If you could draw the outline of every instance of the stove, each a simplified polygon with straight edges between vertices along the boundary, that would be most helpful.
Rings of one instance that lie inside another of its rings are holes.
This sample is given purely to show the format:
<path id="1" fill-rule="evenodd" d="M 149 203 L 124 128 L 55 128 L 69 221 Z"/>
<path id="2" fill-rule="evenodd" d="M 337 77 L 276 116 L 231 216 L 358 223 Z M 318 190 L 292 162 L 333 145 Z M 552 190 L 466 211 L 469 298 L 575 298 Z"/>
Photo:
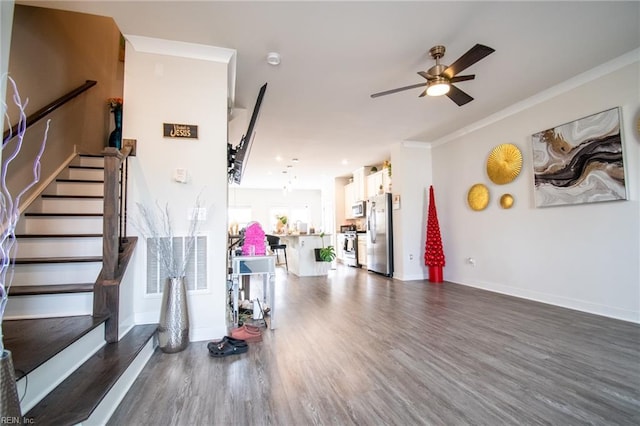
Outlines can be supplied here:
<path id="1" fill-rule="evenodd" d="M 357 246 L 357 230 L 349 230 L 344 233 L 345 235 L 343 251 L 344 251 L 344 263 L 349 266 L 358 267 Z"/>

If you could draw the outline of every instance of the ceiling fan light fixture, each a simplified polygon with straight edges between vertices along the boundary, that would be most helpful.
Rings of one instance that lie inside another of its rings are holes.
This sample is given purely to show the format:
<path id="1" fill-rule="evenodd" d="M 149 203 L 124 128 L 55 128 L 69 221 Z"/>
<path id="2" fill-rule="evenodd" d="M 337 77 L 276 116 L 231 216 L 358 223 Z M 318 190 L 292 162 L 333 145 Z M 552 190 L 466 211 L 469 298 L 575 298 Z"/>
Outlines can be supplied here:
<path id="1" fill-rule="evenodd" d="M 436 78 L 429 82 L 427 87 L 426 92 L 428 96 L 441 96 L 446 94 L 450 91 L 450 86 L 448 82 L 445 78 L 440 77 L 436 77 Z"/>

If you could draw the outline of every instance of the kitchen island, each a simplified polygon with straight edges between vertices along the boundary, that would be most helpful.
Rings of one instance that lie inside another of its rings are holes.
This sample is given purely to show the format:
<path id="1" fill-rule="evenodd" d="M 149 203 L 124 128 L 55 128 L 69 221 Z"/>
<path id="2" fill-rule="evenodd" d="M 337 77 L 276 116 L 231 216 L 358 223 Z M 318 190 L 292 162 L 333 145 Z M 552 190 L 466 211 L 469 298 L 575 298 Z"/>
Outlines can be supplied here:
<path id="1" fill-rule="evenodd" d="M 318 276 L 327 275 L 331 266 L 331 262 L 315 261 L 315 249 L 323 246 L 328 247 L 331 243 L 331 236 L 326 234 L 322 237 L 318 234 L 303 234 L 301 235 L 279 235 L 282 244 L 287 244 L 288 270 L 298 276 Z"/>

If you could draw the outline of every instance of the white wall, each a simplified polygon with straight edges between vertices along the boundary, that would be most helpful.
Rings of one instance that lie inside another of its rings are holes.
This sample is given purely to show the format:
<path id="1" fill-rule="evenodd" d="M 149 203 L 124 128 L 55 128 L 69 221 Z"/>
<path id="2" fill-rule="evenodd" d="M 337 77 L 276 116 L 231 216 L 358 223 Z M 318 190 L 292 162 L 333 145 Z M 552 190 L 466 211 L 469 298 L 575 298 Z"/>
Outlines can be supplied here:
<path id="1" fill-rule="evenodd" d="M 271 224 L 275 222 L 275 218 L 270 216 L 270 209 L 277 208 L 308 207 L 311 222 L 317 229 L 323 225 L 322 215 L 321 194 L 321 190 L 294 190 L 285 194 L 282 190 L 256 189 L 248 189 L 232 186 L 229 189 L 229 207 L 251 207 L 253 220 L 259 222 L 265 232 L 270 234 L 273 230 Z"/>
<path id="2" fill-rule="evenodd" d="M 163 205 L 168 202 L 174 221 L 174 233 L 181 236 L 187 234 L 188 214 L 199 193 L 208 210 L 207 219 L 201 227 L 200 232 L 208 236 L 208 290 L 188 294 L 191 340 L 204 340 L 226 335 L 225 301 L 226 295 L 226 229 L 227 203 L 226 166 L 228 72 L 229 55 L 218 56 L 217 52 L 236 54 L 225 49 L 127 35 L 124 95 L 123 137 L 137 139 L 137 156 L 130 161 L 129 188 L 130 223 L 136 220 L 138 202 L 152 207 L 156 201 Z M 136 323 L 158 322 L 159 317 L 160 296 L 145 296 L 146 268 L 146 249 L 144 241 L 140 241 L 132 261 L 135 299 L 134 306 Z M 162 128 L 163 122 L 198 125 L 199 139 L 163 139 Z M 176 183 L 172 178 L 175 168 L 187 168 L 189 178 L 187 184 Z M 129 225 L 129 233 L 134 236 L 138 233 L 135 227 Z"/>
<path id="3" fill-rule="evenodd" d="M 13 20 L 14 2 L 10 0 L 0 1 L 0 95 L 2 100 L 6 99 L 6 74 L 8 71 L 9 55 Z M 4 124 L 5 107 L 3 103 L 0 109 L 0 113 L 2 113 L 2 121 Z M 0 150 L 0 159 L 2 158 L 2 154 Z"/>
<path id="4" fill-rule="evenodd" d="M 486 126 L 465 132 L 446 143 L 433 148 L 433 170 L 438 212 L 446 258 L 443 279 L 450 281 L 630 321 L 640 322 L 640 214 L 638 191 L 640 153 L 635 121 L 638 117 L 640 68 L 638 51 L 579 77 L 563 86 L 571 88 L 563 93 L 558 88 L 537 96 L 526 108 L 520 106 L 515 113 L 493 121 L 488 119 Z M 616 106 L 622 107 L 623 138 L 627 187 L 630 199 L 626 201 L 544 208 L 534 208 L 531 134 Z M 501 186 L 491 183 L 486 174 L 486 159 L 492 148 L 502 143 L 514 143 L 522 152 L 524 161 L 521 174 L 514 182 Z M 479 212 L 471 211 L 466 202 L 468 189 L 475 183 L 484 183 L 490 188 L 491 200 L 487 209 Z M 509 210 L 500 209 L 498 201 L 502 193 L 512 193 L 516 204 Z M 467 256 L 476 259 L 475 267 L 465 262 Z"/>
<path id="5" fill-rule="evenodd" d="M 400 210 L 392 210 L 392 215 L 394 235 L 394 270 L 393 277 L 402 280 L 415 280 L 428 278 L 428 269 L 424 264 L 424 259 L 429 187 L 432 183 L 432 169 L 431 148 L 423 143 L 402 142 L 394 145 L 391 150 L 392 178 L 392 197 L 400 196 Z"/>

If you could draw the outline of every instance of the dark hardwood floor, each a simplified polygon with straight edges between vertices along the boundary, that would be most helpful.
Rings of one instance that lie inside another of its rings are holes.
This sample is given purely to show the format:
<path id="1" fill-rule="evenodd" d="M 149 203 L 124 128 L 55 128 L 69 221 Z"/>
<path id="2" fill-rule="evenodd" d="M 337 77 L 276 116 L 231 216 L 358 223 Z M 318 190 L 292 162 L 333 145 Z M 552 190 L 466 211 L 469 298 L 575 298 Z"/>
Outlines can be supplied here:
<path id="1" fill-rule="evenodd" d="M 209 358 L 205 342 L 192 342 L 186 351 L 176 354 L 155 353 L 110 420 L 109 425 L 233 425 L 538 425 L 640 425 L 640 326 L 570 310 L 532 302 L 449 283 L 438 285 L 420 281 L 400 282 L 360 270 L 340 266 L 326 278 L 298 278 L 279 269 L 277 279 L 278 329 L 264 332 L 264 341 L 250 345 L 249 353 L 222 358 Z"/>
<path id="2" fill-rule="evenodd" d="M 79 316 L 39 319 L 7 320 L 3 322 L 4 343 L 6 348 L 11 350 L 17 380 L 28 374 L 65 349 L 74 342 L 100 325 L 105 322 L 105 318 L 95 318 L 89 315 Z"/>

